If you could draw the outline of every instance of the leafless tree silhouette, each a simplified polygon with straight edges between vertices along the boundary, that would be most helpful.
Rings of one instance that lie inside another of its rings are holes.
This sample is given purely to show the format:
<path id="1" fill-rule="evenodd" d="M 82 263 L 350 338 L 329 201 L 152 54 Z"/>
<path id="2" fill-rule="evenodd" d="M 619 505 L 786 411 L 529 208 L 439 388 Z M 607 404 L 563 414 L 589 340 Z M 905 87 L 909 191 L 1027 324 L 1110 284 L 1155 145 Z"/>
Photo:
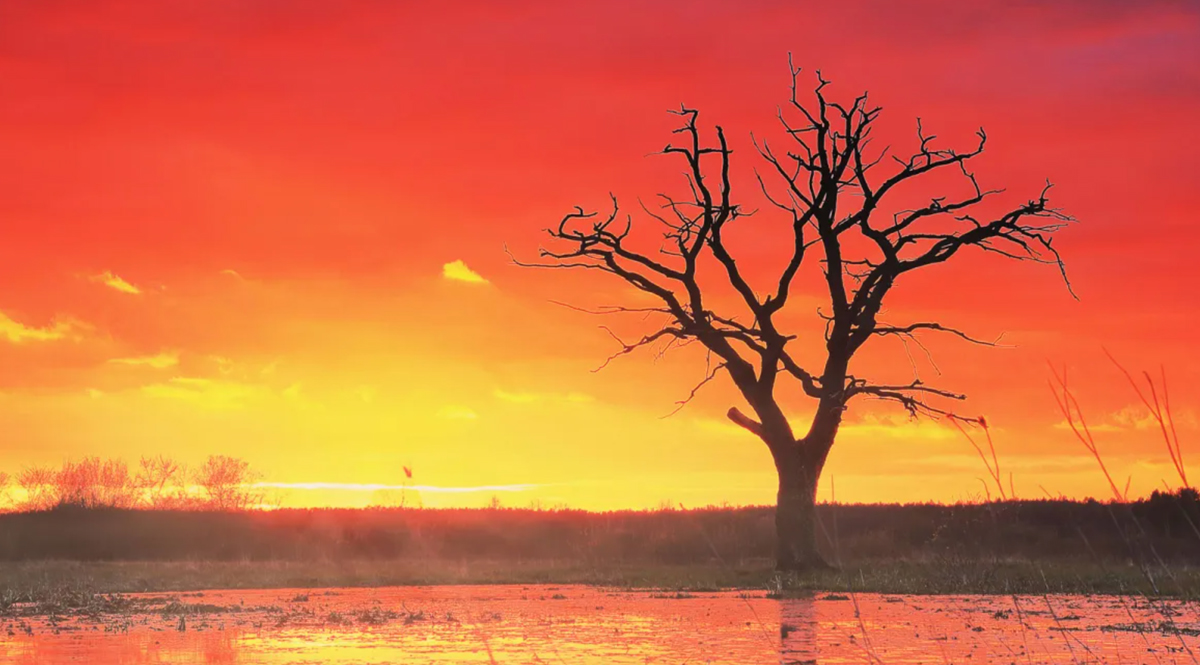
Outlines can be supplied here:
<path id="1" fill-rule="evenodd" d="M 167 508 L 178 505 L 183 502 L 185 489 L 177 486 L 186 474 L 186 469 L 177 461 L 160 454 L 155 457 L 140 457 L 139 468 L 135 481 L 138 488 L 144 492 L 146 502 L 153 508 Z M 176 490 L 173 494 L 170 489 L 174 484 Z"/>
<path id="2" fill-rule="evenodd" d="M 263 493 L 252 486 L 258 475 L 250 468 L 248 461 L 237 458 L 221 455 L 211 455 L 194 471 L 194 481 L 203 491 L 206 505 L 210 510 L 237 511 L 250 509 L 263 500 Z"/>
<path id="3" fill-rule="evenodd" d="M 828 98 L 828 83 L 818 71 L 812 97 L 803 102 L 796 92 L 800 70 L 791 66 L 791 96 L 779 115 L 788 148 L 780 152 L 764 141 L 754 142 L 771 178 L 757 177 L 763 198 L 790 221 L 790 234 L 769 241 L 787 246 L 789 257 L 765 294 L 753 287 L 725 241 L 732 223 L 752 213 L 734 200 L 730 175 L 730 149 L 721 126 L 715 128 L 715 145 L 702 139 L 697 110 L 684 106 L 673 112 L 680 117 L 679 140 L 661 150 L 684 161 L 688 195 L 682 198 L 659 194 L 660 209 L 640 208 L 664 232 L 661 246 L 648 252 L 634 246 L 632 216 L 621 212 L 614 195 L 607 215 L 576 208 L 548 232 L 552 240 L 536 261 L 515 261 L 530 267 L 593 270 L 611 274 L 654 298 L 651 307 L 606 306 L 588 313 L 662 316 L 662 324 L 631 341 L 622 341 L 609 361 L 642 348 L 700 342 L 712 360 L 703 380 L 681 404 L 686 404 L 700 387 L 725 372 L 732 380 L 756 417 L 729 408 L 728 418 L 766 442 L 778 473 L 776 524 L 778 539 L 777 566 L 786 571 L 826 566 L 817 548 L 815 509 L 817 483 L 849 402 L 858 396 L 898 402 L 912 415 L 959 418 L 948 405 L 965 396 L 921 382 L 879 383 L 851 371 L 851 358 L 871 340 L 889 336 L 915 342 L 921 333 L 946 333 L 977 344 L 991 343 L 932 320 L 893 325 L 878 320 L 885 297 L 908 273 L 946 262 L 968 248 L 1056 266 L 1066 282 L 1065 269 L 1051 237 L 1072 220 L 1048 203 L 1049 184 L 1026 203 L 984 215 L 982 203 L 1000 192 L 982 189 L 968 163 L 983 152 L 987 137 L 981 128 L 973 147 L 963 151 L 940 147 L 917 121 L 917 150 L 905 159 L 870 149 L 872 128 L 881 111 L 863 93 L 847 105 Z M 821 367 L 809 370 L 800 363 L 793 345 L 799 338 L 778 326 L 803 266 L 820 265 L 819 289 L 828 293 L 828 310 L 817 309 L 825 325 Z M 781 376 L 817 403 L 806 432 L 798 437 L 779 403 Z M 930 196 L 926 205 L 900 210 L 893 194 L 920 181 L 930 188 L 948 186 L 939 173 L 961 178 L 961 193 Z M 714 311 L 716 287 L 734 291 L 735 311 Z"/>

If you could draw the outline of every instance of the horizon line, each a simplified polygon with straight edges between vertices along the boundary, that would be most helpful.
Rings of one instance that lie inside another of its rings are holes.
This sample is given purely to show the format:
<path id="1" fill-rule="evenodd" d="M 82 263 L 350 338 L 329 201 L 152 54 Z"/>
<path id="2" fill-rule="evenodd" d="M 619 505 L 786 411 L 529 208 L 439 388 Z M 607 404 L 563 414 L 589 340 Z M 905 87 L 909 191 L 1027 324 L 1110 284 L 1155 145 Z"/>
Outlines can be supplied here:
<path id="1" fill-rule="evenodd" d="M 252 487 L 263 488 L 313 490 L 372 491 L 400 490 L 405 491 L 409 490 L 421 492 L 458 494 L 485 492 L 522 492 L 546 486 L 541 484 L 515 484 L 448 487 L 429 485 L 398 485 L 378 483 L 343 483 L 323 481 L 319 482 L 253 482 Z"/>

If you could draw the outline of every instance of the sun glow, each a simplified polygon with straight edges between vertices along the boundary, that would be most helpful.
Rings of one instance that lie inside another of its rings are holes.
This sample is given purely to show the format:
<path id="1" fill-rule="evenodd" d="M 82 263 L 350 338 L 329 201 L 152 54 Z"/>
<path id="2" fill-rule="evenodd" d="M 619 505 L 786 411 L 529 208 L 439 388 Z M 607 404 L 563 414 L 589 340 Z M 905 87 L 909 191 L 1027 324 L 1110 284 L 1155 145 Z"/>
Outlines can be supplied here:
<path id="1" fill-rule="evenodd" d="M 497 23 L 490 12 L 459 12 L 435 3 L 382 3 L 365 8 L 267 5 L 249 21 L 165 3 L 135 3 L 116 13 L 104 3 L 80 3 L 66 16 L 51 3 L 9 3 L 1 12 L 0 172 L 0 473 L 99 455 L 129 461 L 166 452 L 193 466 L 214 454 L 245 458 L 283 505 L 370 505 L 390 492 L 419 492 L 425 505 L 565 505 L 599 510 L 774 502 L 776 473 L 767 446 L 724 416 L 730 407 L 752 412 L 722 374 L 689 397 L 717 362 L 694 343 L 621 351 L 663 323 L 652 295 L 590 273 L 519 268 L 513 261 L 540 262 L 547 234 L 579 205 L 598 224 L 619 204 L 612 229 L 633 220 L 628 242 L 657 257 L 672 249 L 649 223 L 664 199 L 691 195 L 672 156 L 649 156 L 673 140 L 681 101 L 700 110 L 705 133 L 719 123 L 733 151 L 730 184 L 748 216 L 728 228 L 728 239 L 754 293 L 775 292 L 792 221 L 763 197 L 754 169 L 767 175 L 754 144 L 784 145 L 774 110 L 788 98 L 786 53 L 806 69 L 821 65 L 839 99 L 865 89 L 886 108 L 872 141 L 912 154 L 915 118 L 945 146 L 970 144 L 980 123 L 991 135 L 980 187 L 1004 187 L 996 206 L 1019 205 L 1051 176 L 1055 200 L 1081 221 L 1057 238 L 1078 302 L 1065 293 L 1052 266 L 1013 265 L 984 250 L 899 283 L 879 317 L 893 324 L 938 320 L 1004 346 L 985 349 L 952 336 L 872 340 L 850 372 L 888 384 L 935 386 L 970 396 L 955 408 L 989 417 L 1001 471 L 1021 497 L 1108 495 L 1108 484 L 1055 407 L 1045 360 L 1066 366 L 1112 477 L 1137 497 L 1176 477 L 1157 424 L 1100 350 L 1106 346 L 1131 369 L 1165 366 L 1185 465 L 1200 429 L 1200 366 L 1194 338 L 1200 316 L 1195 142 L 1179 139 L 1200 113 L 1196 76 L 1195 21 L 1182 4 L 1086 13 L 1072 3 L 942 12 L 925 21 L 896 6 L 853 17 L 863 48 L 850 50 L 836 31 L 816 31 L 797 43 L 795 25 L 838 25 L 850 16 L 838 5 L 763 3 L 727 12 L 708 5 L 654 4 L 653 21 L 683 23 L 695 40 L 666 40 L 610 3 L 550 3 L 528 21 Z M 818 493 L 844 502 L 977 500 L 987 469 L 956 429 L 864 398 L 851 404 Z M 811 369 L 823 356 L 827 299 L 819 260 L 797 277 L 787 321 L 796 360 Z M 781 387 L 782 405 L 797 436 L 806 433 L 815 406 L 796 382 Z M 705 307 L 754 321 L 735 291 L 706 291 Z M 885 214 L 930 204 L 925 191 L 914 191 Z M 720 264 L 705 264 L 704 280 L 720 284 Z"/>

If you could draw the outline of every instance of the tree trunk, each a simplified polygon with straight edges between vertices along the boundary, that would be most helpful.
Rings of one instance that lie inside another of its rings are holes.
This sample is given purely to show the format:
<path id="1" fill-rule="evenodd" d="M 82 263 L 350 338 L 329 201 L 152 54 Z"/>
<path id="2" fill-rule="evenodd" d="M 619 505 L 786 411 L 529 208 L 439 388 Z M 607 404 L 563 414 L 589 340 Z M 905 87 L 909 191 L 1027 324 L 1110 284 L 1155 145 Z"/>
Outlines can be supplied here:
<path id="1" fill-rule="evenodd" d="M 821 555 L 817 547 L 818 523 L 816 513 L 816 492 L 819 478 L 839 427 L 844 406 L 841 402 L 830 399 L 821 401 L 808 434 L 798 440 L 775 403 L 757 404 L 755 410 L 765 422 L 760 424 L 732 407 L 727 414 L 730 419 L 758 436 L 766 443 L 773 457 L 778 475 L 778 490 L 775 520 L 777 539 L 777 568 L 782 571 L 798 571 L 833 568 Z"/>
<path id="2" fill-rule="evenodd" d="M 825 455 L 814 455 L 808 444 L 802 440 L 796 443 L 776 461 L 779 478 L 776 513 L 777 549 L 777 569 L 784 571 L 800 571 L 831 568 L 817 548 L 817 534 L 819 527 L 816 514 L 816 490 Z"/>
<path id="3" fill-rule="evenodd" d="M 816 494 L 818 482 L 841 421 L 843 405 L 835 400 L 822 400 L 807 435 L 786 445 L 770 445 L 779 477 L 776 516 L 777 542 L 777 568 L 786 571 L 798 571 L 833 568 L 820 553 L 817 545 L 820 526 L 816 513 Z"/>

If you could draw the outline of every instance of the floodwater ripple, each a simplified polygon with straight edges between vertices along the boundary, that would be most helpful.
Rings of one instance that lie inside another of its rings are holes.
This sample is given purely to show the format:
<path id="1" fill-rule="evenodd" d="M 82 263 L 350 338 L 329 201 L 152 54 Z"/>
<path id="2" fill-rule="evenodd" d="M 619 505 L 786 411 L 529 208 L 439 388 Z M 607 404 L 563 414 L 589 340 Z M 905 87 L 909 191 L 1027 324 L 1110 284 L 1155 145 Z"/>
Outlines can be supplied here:
<path id="1" fill-rule="evenodd" d="M 21 665 L 85 662 L 100 665 L 203 664 L 562 663 L 707 663 L 718 665 L 876 663 L 1196 663 L 1200 655 L 1200 613 L 1196 603 L 1107 596 L 914 596 L 867 594 L 816 594 L 811 597 L 774 599 L 763 593 L 654 593 L 575 586 L 457 586 L 356 589 L 216 591 L 181 594 L 132 594 L 108 610 L 85 614 L 39 615 L 29 608 L 14 607 L 0 622 L 0 662 Z"/>

